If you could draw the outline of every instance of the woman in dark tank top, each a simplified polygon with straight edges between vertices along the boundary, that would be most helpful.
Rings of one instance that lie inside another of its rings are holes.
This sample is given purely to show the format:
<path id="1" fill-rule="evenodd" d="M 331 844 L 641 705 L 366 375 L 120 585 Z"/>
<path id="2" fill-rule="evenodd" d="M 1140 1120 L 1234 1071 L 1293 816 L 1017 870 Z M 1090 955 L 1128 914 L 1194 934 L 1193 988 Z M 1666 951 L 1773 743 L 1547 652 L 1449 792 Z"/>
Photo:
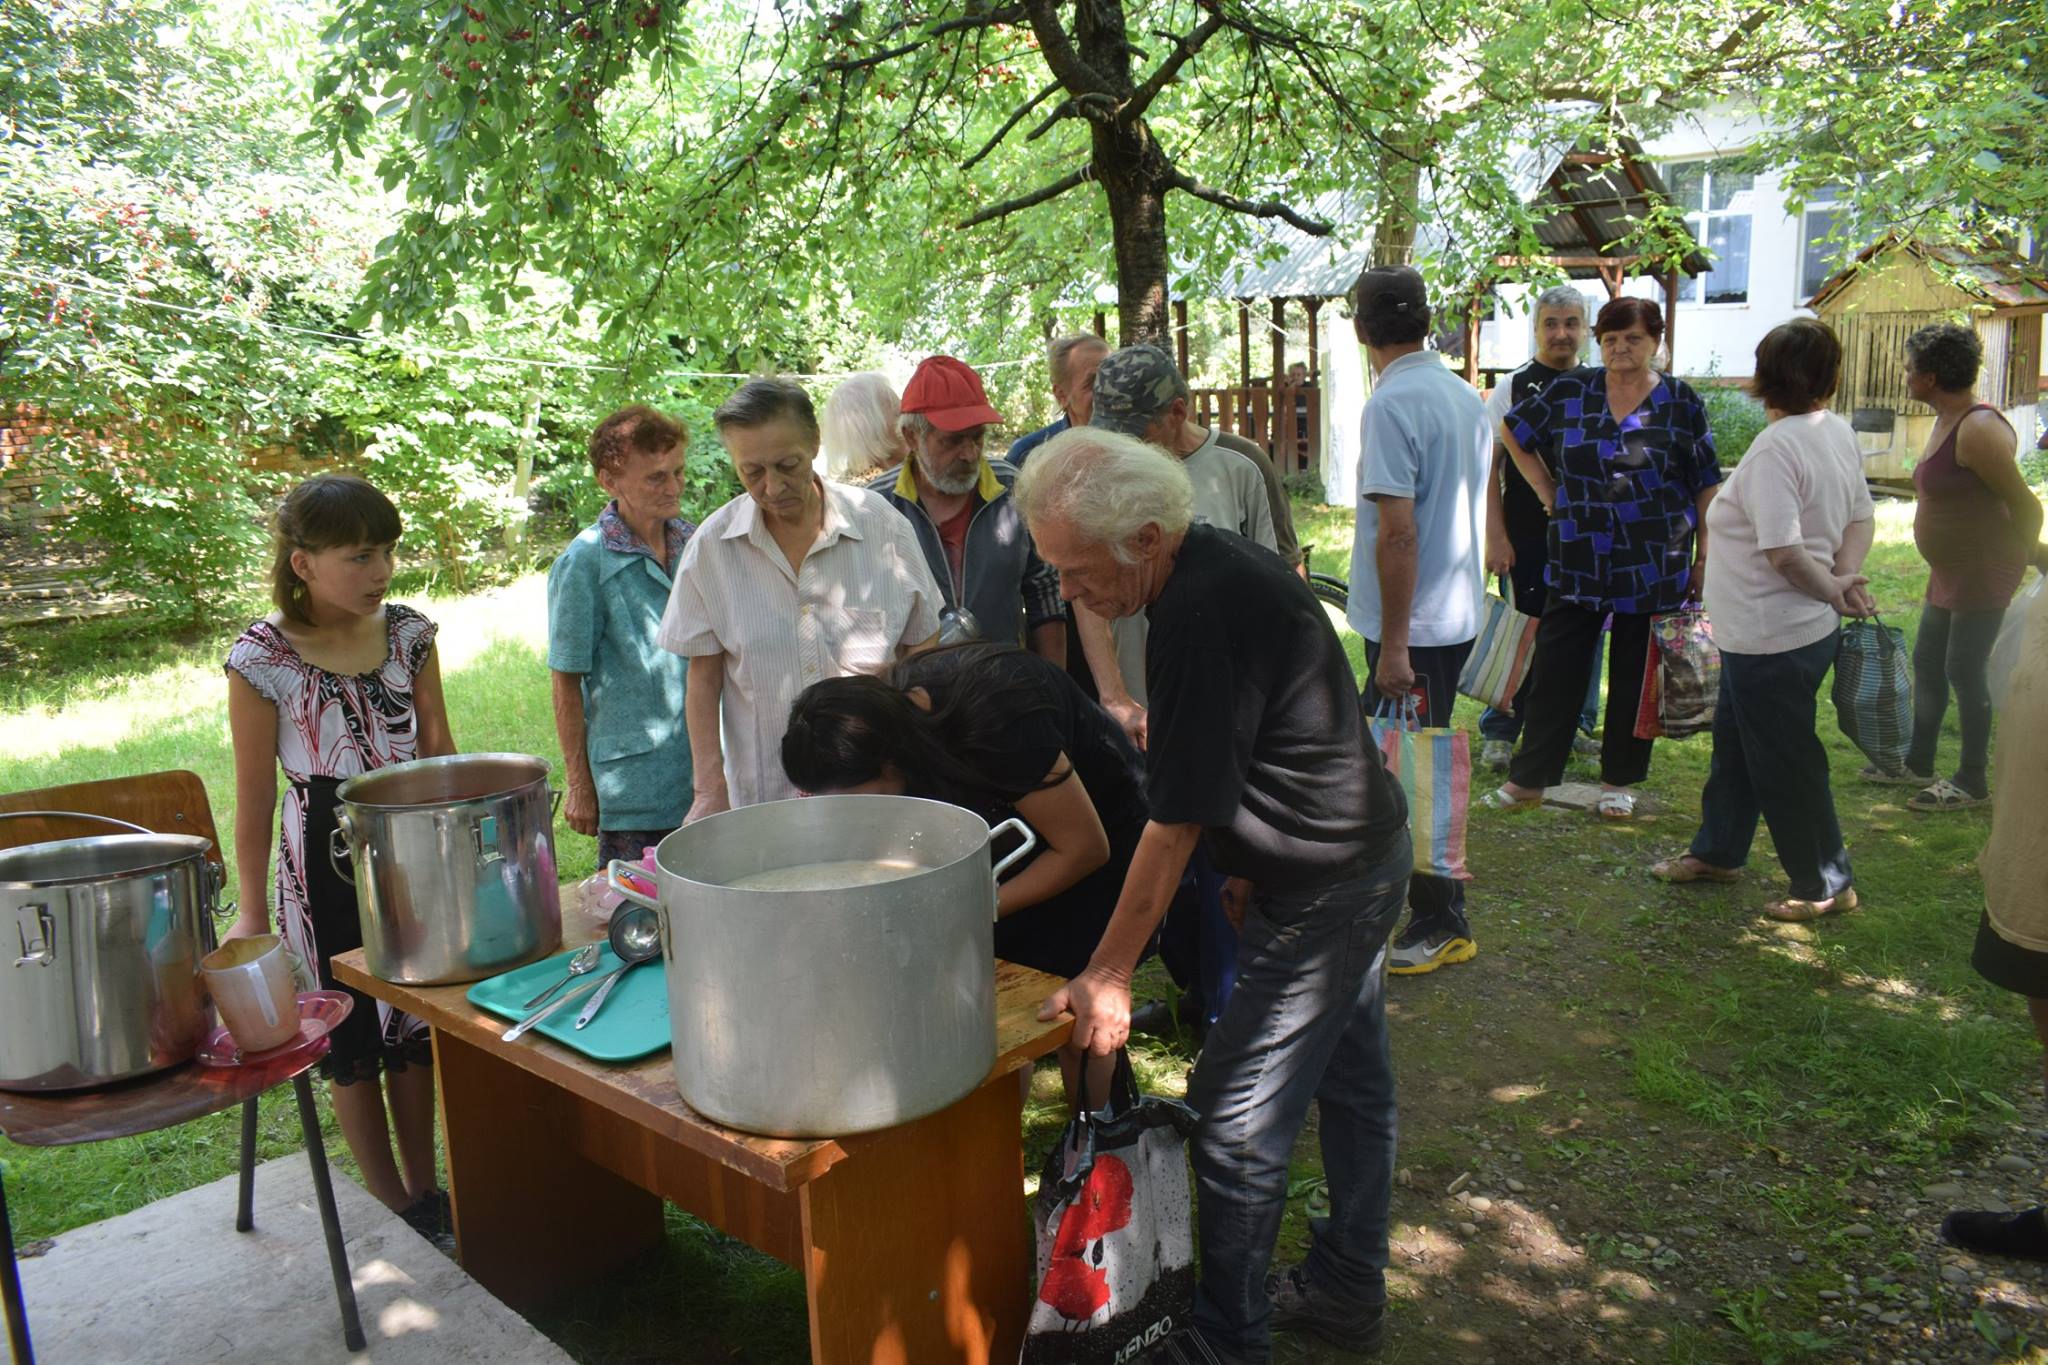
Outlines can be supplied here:
<path id="1" fill-rule="evenodd" d="M 1934 408 L 1937 418 L 1927 452 L 1913 470 L 1916 491 L 1915 542 L 1931 571 L 1914 650 L 1914 729 L 1903 772 L 1893 773 L 1866 766 L 1865 779 L 1924 788 L 1906 803 L 1915 810 L 1948 812 L 1989 800 L 1988 763 L 1992 708 L 1987 666 L 2005 611 L 2030 562 L 2048 565 L 2048 552 L 2038 544 L 2043 510 L 2016 467 L 2016 434 L 1994 406 L 1980 402 L 1974 390 L 1982 360 L 1982 345 L 1974 331 L 1950 323 L 1917 330 L 1907 341 L 1906 378 L 1909 396 Z M 1956 698 L 1961 736 L 1960 764 L 1951 778 L 1935 777 L 1936 751 L 1951 689 Z"/>

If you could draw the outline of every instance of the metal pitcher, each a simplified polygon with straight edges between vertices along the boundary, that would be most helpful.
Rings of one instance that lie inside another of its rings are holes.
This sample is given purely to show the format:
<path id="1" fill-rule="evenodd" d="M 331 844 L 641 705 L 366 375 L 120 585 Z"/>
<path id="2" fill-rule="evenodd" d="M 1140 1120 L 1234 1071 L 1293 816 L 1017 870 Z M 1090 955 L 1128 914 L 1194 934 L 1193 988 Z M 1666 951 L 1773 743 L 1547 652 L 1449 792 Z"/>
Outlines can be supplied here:
<path id="1" fill-rule="evenodd" d="M 476 981 L 553 953 L 562 940 L 559 888 L 552 844 L 552 805 L 546 761 L 526 754 L 487 753 L 454 755 L 396 764 L 348 778 L 336 789 L 341 808 L 329 852 L 337 871 L 356 886 L 366 964 L 372 975 L 396 983 L 427 985 Z"/>
<path id="2" fill-rule="evenodd" d="M 991 827 L 970 811 L 935 801 L 887 795 L 842 795 L 775 801 L 711 816 L 666 836 L 656 850 L 658 903 L 622 884 L 620 862 L 608 869 L 612 887 L 661 915 L 676 1078 L 682 1098 L 707 1118 L 741 1130 L 787 1137 L 839 1136 L 892 1126 L 943 1109 L 977 1088 L 987 1076 L 996 1055 L 993 936 L 997 875 L 1036 846 L 1036 836 L 1019 820 Z M 735 889 L 733 880 L 798 864 L 868 860 L 908 861 L 923 870 L 884 883 L 827 890 Z M 992 867 L 991 843 L 1003 830 L 1021 834 L 1024 844 Z"/>

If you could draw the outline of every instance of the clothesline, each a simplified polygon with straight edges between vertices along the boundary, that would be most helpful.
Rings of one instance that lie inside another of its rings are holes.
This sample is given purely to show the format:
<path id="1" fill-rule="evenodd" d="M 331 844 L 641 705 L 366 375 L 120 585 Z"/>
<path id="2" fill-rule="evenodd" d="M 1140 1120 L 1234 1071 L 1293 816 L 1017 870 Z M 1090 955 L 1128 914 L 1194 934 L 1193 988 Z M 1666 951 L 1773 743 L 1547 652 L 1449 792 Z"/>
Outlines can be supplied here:
<path id="1" fill-rule="evenodd" d="M 69 278 L 0 267 L 0 276 L 97 296 L 180 315 L 236 323 L 274 335 L 295 335 L 351 345 L 382 344 L 408 354 L 548 370 L 622 374 L 630 372 L 625 367 L 597 362 L 510 356 L 494 352 L 391 341 L 373 336 L 354 335 L 251 317 L 221 307 L 201 308 L 140 296 L 132 290 L 91 278 Z M 653 380 L 680 378 L 745 380 L 761 376 L 759 372 L 711 371 L 672 367 L 649 377 Z M 786 373 L 778 377 L 804 382 L 841 380 L 861 371 Z M 979 372 L 1042 363 L 1037 356 L 1026 358 L 970 362 Z"/>

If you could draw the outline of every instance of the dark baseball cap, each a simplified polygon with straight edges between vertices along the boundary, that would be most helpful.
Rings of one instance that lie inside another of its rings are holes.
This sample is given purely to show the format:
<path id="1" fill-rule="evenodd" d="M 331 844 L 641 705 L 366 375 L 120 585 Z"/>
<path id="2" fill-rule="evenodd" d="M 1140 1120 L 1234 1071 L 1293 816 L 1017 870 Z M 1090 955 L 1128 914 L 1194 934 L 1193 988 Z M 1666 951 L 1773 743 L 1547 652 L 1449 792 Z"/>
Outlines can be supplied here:
<path id="1" fill-rule="evenodd" d="M 1429 306 L 1425 280 L 1414 267 L 1399 265 L 1374 266 L 1361 274 L 1355 287 L 1355 302 L 1362 315 L 1383 316 L 1390 315 L 1427 316 Z"/>

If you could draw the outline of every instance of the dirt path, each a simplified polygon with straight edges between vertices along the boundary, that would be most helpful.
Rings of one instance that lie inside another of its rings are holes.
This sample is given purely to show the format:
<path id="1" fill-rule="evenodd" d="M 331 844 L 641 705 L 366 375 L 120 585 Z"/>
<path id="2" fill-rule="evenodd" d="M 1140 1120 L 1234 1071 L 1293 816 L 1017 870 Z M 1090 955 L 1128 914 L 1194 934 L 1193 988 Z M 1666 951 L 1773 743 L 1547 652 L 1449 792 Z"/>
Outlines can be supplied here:
<path id="1" fill-rule="evenodd" d="M 1875 1146 L 1846 1141 L 1825 1121 L 1785 1126 L 1756 1141 L 1641 1097 L 1657 1051 L 1638 1044 L 1667 972 L 1704 978 L 1781 946 L 1774 933 L 1698 901 L 1627 875 L 1638 863 L 1599 846 L 1628 835 L 1589 827 L 1583 817 L 1545 811 L 1493 836 L 1519 846 L 1527 889 L 1508 878 L 1473 894 L 1482 952 L 1472 963 L 1389 983 L 1402 1130 L 1391 1275 L 1395 1310 L 1384 1361 L 1988 1361 L 2038 1358 L 2027 1338 L 2048 1338 L 2048 1266 L 1975 1260 L 1939 1243 L 1934 1231 L 1947 1207 L 2021 1207 L 2041 1200 L 2048 1155 L 2048 1114 L 2036 1098 L 2014 1114 L 2000 1137 L 1934 1168 L 1899 1169 Z M 1305 1207 L 1297 1200 L 1282 1238 L 1281 1261 L 1297 1259 L 1306 1236 Z M 1537 899 L 1534 884 L 1597 890 L 1573 907 Z M 1278 1360 L 1339 1362 L 1353 1357 L 1289 1344 Z M 1304 1180 L 1320 1169 L 1312 1132 L 1295 1153 Z M 1589 875 L 1558 877 L 1559 861 Z M 1710 1070 L 1726 1059 L 1693 1058 Z"/>

